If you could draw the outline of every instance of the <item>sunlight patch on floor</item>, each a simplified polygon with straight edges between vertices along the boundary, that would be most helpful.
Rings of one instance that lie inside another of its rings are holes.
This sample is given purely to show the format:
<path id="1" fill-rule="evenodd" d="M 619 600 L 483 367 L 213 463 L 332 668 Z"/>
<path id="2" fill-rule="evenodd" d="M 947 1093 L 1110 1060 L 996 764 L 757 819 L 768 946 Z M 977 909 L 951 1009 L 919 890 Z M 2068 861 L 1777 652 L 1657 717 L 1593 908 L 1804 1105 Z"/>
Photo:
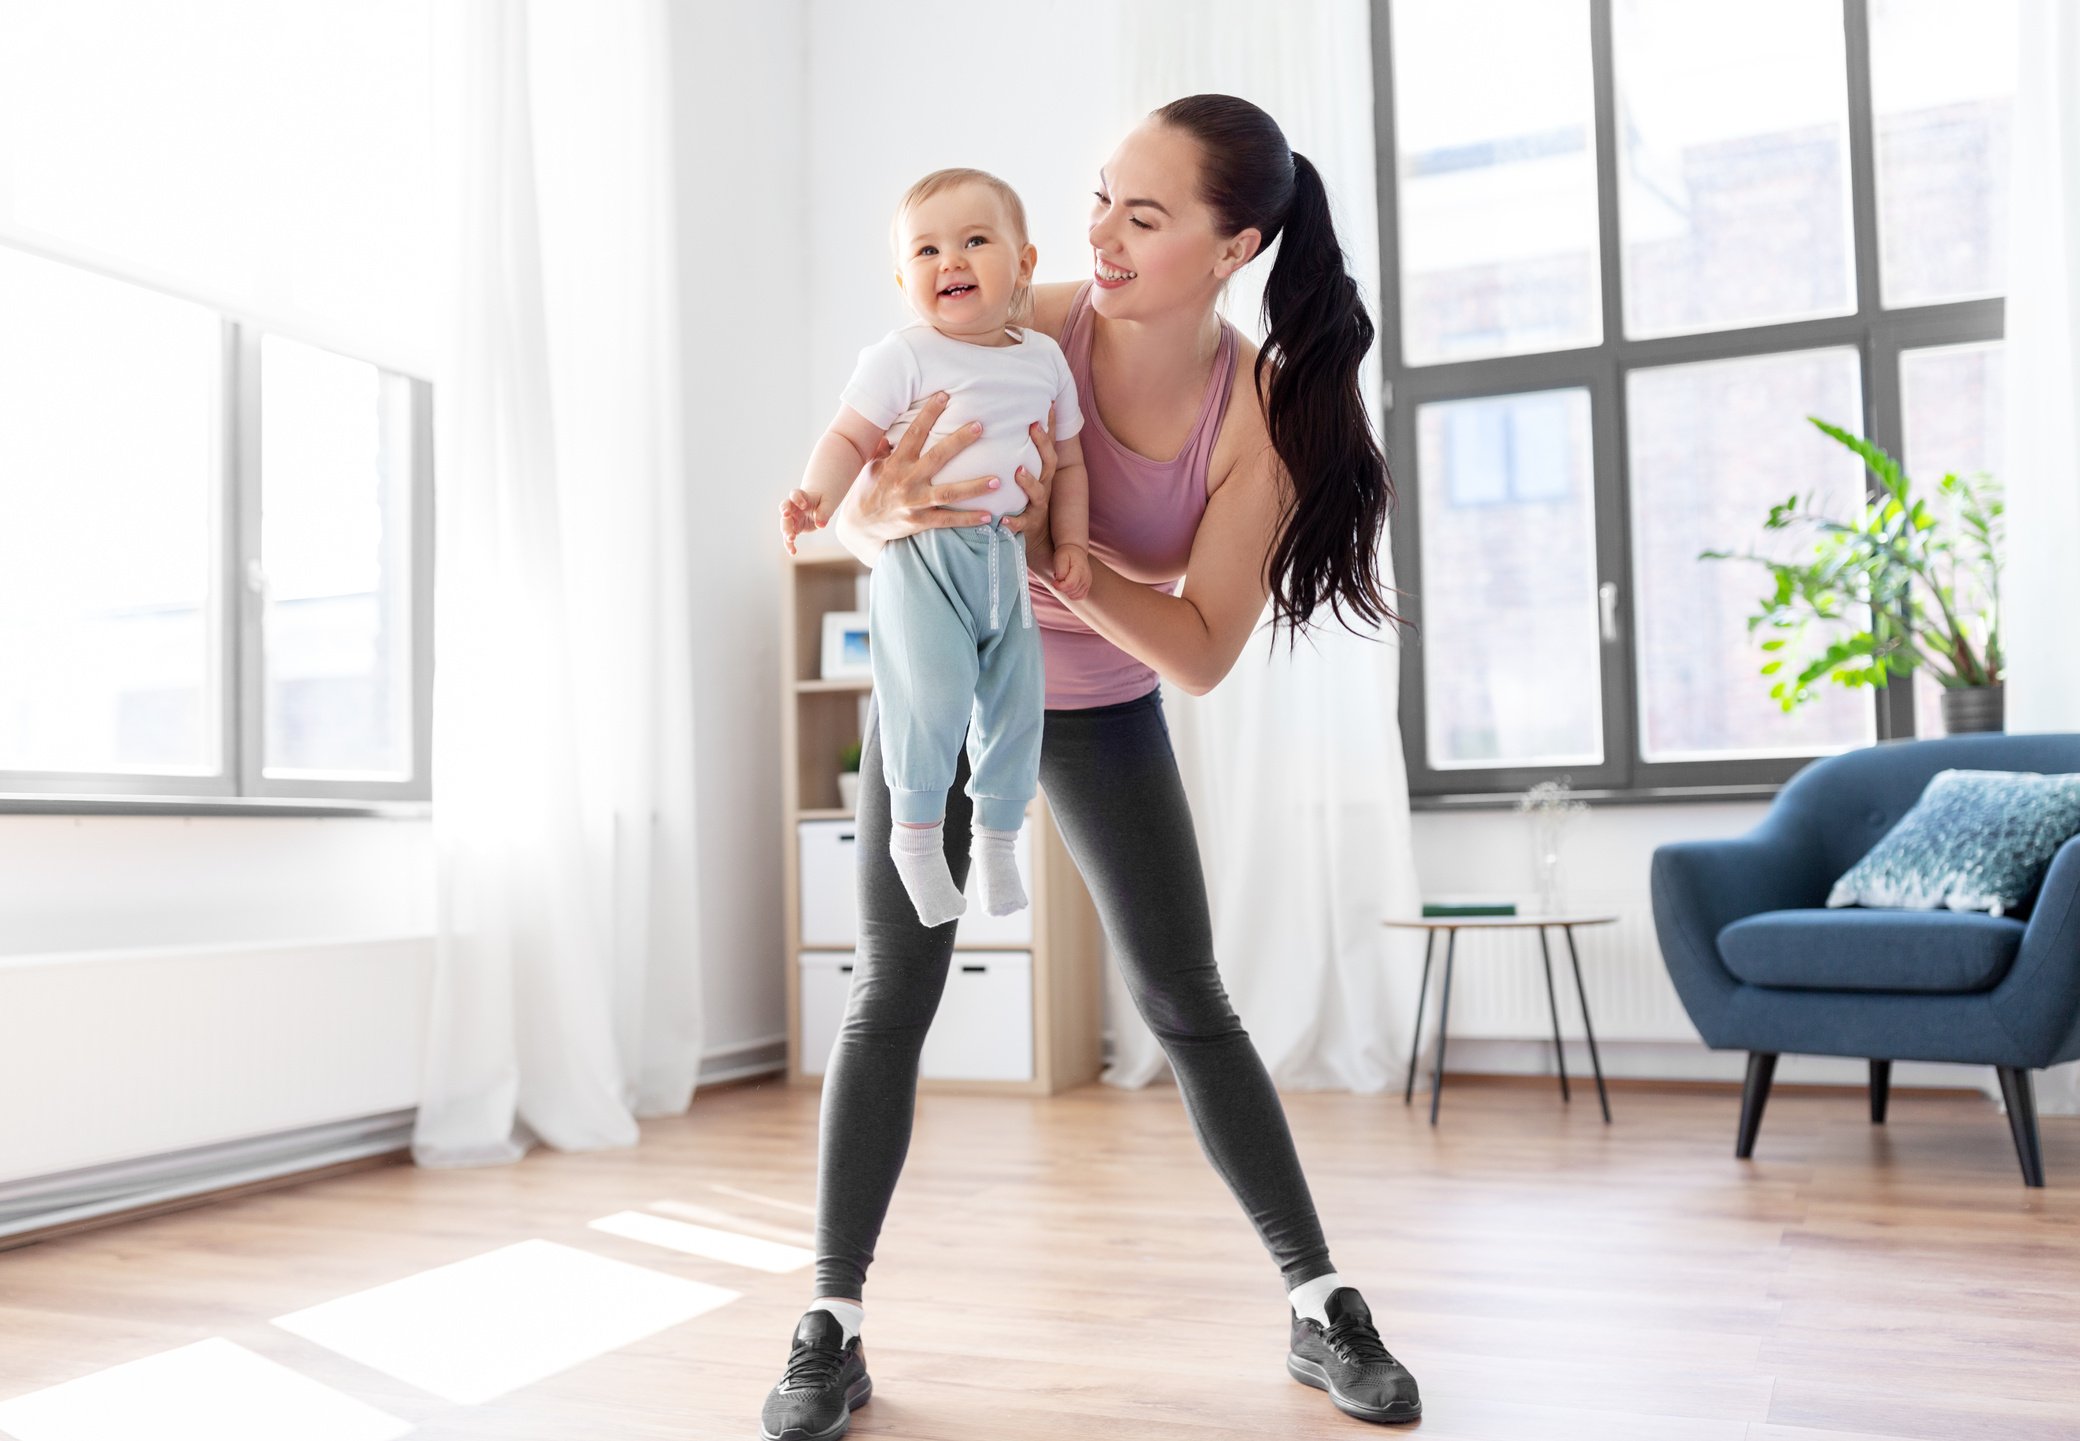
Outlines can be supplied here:
<path id="1" fill-rule="evenodd" d="M 596 1255 L 542 1239 L 531 1239 L 276 1318 L 281 1328 L 450 1401 L 483 1403 L 738 1299 L 741 1293 Z"/>
<path id="2" fill-rule="evenodd" d="M 19 1441 L 125 1441 L 146 1436 L 158 1441 L 387 1441 L 410 1434 L 413 1425 L 344 1395 L 230 1341 L 213 1338 L 106 1369 L 0 1403 L 0 1433 Z"/>
<path id="3" fill-rule="evenodd" d="M 593 1229 L 666 1248 L 774 1274 L 782 1274 L 803 1268 L 815 1259 L 811 1250 L 734 1232 L 635 1211 L 625 1211 L 589 1222 Z"/>

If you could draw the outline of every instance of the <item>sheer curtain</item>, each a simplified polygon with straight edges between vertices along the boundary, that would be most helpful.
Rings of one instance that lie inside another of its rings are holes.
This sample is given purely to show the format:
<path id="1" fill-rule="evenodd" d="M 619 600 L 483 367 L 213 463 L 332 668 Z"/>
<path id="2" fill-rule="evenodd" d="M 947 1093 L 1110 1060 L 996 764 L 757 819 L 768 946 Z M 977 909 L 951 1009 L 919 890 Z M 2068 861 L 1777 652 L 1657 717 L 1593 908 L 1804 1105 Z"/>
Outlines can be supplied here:
<path id="1" fill-rule="evenodd" d="M 2063 0 L 2022 0 L 2019 31 L 2020 53 L 2011 163 L 2009 285 L 2006 309 L 2007 467 L 2004 482 L 2010 552 L 2002 577 L 2007 729 L 2017 732 L 2080 731 L 2080 643 L 2074 629 L 2080 614 L 2080 576 L 2072 562 L 2080 547 L 2080 306 L 2080 16 Z M 2050 1069 L 2039 1080 L 2039 1111 L 2080 1114 L 2080 1062 Z"/>
<path id="2" fill-rule="evenodd" d="M 1391 627 L 1361 639 L 1323 616 L 1324 627 L 1289 653 L 1283 630 L 1273 653 L 1261 628 L 1222 683 L 1202 698 L 1166 686 L 1164 698 L 1198 835 L 1211 898 L 1217 958 L 1229 992 L 1276 1082 L 1285 1087 L 1378 1091 L 1399 1080 L 1420 977 L 1421 933 L 1386 929 L 1380 919 L 1420 910 L 1397 712 L 1399 637 Z M 1223 91 L 1251 100 L 1276 118 L 1291 145 L 1316 164 L 1330 193 L 1338 235 L 1369 302 L 1376 306 L 1378 267 L 1369 7 L 1364 0 L 1314 0 L 1273 7 L 1228 0 L 1145 0 L 1123 8 L 1122 128 L 1182 94 Z M 1103 1079 L 1117 1086 L 1143 1086 L 1167 1069 L 1162 1052 L 1109 970 L 1116 1050 Z M 1256 341 L 1267 255 L 1237 275 L 1222 303 L 1226 317 Z M 1361 377 L 1369 405 L 1377 405 L 1379 374 L 1376 352 Z M 1383 537 L 1381 571 L 1392 585 L 1391 559 Z"/>
<path id="3" fill-rule="evenodd" d="M 666 0 L 468 0 L 439 10 L 440 194 L 450 198 L 452 303 L 438 372 L 434 826 L 438 857 L 439 949 L 413 1156 L 426 1166 L 514 1161 L 538 1140 L 567 1151 L 634 1144 L 637 1117 L 681 1112 L 692 1098 L 704 1038 L 696 916 L 688 527 L 682 435 Z"/>

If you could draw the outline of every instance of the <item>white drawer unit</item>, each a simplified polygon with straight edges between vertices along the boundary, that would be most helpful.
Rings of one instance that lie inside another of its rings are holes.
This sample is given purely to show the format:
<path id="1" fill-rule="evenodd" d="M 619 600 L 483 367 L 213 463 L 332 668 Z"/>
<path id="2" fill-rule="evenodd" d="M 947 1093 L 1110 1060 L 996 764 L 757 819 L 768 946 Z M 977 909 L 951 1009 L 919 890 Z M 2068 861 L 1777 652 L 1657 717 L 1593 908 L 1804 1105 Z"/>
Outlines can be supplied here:
<path id="1" fill-rule="evenodd" d="M 851 819 L 837 820 L 805 820 L 798 823 L 800 898 L 800 941 L 803 946 L 850 947 L 857 944 L 855 837 L 856 825 Z"/>
<path id="2" fill-rule="evenodd" d="M 856 899 L 856 825 L 852 819 L 798 821 L 800 900 L 800 943 L 806 947 L 853 947 L 858 939 Z M 982 909 L 977 872 L 971 865 L 966 892 L 969 905 L 956 926 L 957 945 L 1030 946 L 1033 935 L 1031 905 L 1005 916 L 990 916 Z M 1030 840 L 1035 820 L 1029 815 L 1014 845 L 1023 886 L 1030 901 L 1035 891 Z"/>
<path id="3" fill-rule="evenodd" d="M 1024 951 L 955 951 L 945 990 L 921 1052 L 920 1073 L 923 1077 L 953 1080 L 1030 1080 L 1033 1076 L 1033 1021 L 1031 953 Z M 822 1075 L 842 1022 L 851 983 L 855 952 L 804 952 L 799 956 L 801 1069 L 808 1074 Z"/>

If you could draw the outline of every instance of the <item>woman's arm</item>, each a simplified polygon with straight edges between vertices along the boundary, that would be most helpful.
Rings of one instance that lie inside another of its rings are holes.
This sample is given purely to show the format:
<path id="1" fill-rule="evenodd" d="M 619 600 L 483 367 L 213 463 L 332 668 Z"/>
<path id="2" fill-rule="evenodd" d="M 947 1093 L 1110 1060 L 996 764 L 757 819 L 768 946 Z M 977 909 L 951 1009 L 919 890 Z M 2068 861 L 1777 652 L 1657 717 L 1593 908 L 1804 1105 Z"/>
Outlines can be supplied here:
<path id="1" fill-rule="evenodd" d="M 1183 587 L 1174 597 L 1123 576 L 1095 556 L 1090 560 L 1091 586 L 1081 601 L 1062 597 L 1066 607 L 1101 635 L 1189 693 L 1203 696 L 1228 673 L 1261 617 L 1269 597 L 1268 560 L 1282 517 L 1285 474 L 1268 442 L 1262 442 L 1252 457 L 1242 460 L 1210 497 L 1193 541 Z"/>

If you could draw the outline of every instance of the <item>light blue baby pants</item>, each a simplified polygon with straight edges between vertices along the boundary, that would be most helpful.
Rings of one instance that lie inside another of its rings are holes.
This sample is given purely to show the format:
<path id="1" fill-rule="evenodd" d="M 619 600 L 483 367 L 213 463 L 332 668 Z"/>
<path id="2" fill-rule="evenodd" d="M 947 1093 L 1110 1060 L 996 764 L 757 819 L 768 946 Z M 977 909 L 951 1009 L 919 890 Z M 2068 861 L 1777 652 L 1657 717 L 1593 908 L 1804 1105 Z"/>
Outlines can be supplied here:
<path id="1" fill-rule="evenodd" d="M 942 819 L 966 732 L 975 824 L 995 830 L 1018 830 L 1037 787 L 1044 714 L 1044 673 L 1039 634 L 1032 617 L 1024 537 L 993 516 L 988 524 L 931 528 L 886 543 L 870 575 L 869 652 L 878 710 L 883 762 L 894 821 L 925 825 Z"/>

